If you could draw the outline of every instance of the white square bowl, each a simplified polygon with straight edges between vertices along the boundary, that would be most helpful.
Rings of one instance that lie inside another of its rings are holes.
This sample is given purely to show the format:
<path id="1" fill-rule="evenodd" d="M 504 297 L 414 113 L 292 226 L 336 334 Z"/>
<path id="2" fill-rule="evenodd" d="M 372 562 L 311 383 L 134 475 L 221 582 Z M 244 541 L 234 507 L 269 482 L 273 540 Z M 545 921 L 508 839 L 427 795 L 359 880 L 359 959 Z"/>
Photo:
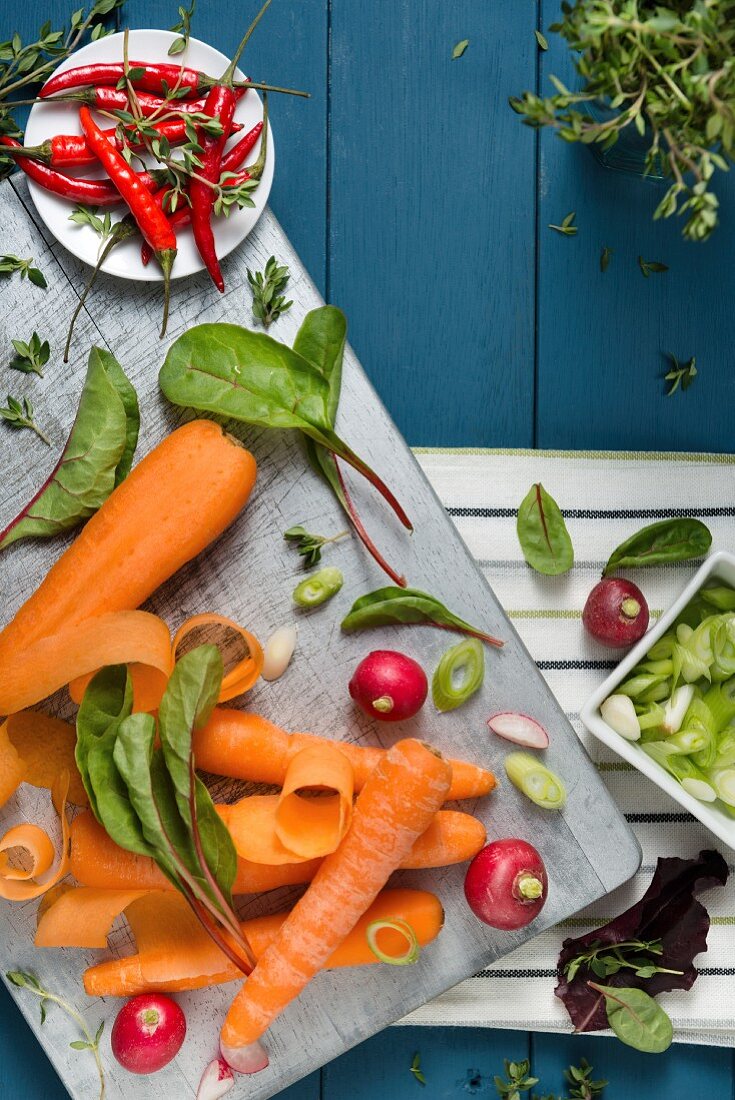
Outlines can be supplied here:
<path id="1" fill-rule="evenodd" d="M 642 750 L 637 742 L 628 741 L 613 730 L 601 716 L 600 707 L 606 698 L 614 693 L 636 664 L 644 660 L 649 650 L 668 630 L 687 605 L 708 581 L 719 580 L 735 589 L 735 555 L 720 550 L 705 561 L 672 605 L 659 619 L 654 627 L 634 646 L 617 667 L 588 699 L 579 714 L 587 730 L 649 778 L 703 824 L 731 849 L 735 849 L 735 820 L 714 804 L 702 802 L 685 791 L 676 780 Z"/>

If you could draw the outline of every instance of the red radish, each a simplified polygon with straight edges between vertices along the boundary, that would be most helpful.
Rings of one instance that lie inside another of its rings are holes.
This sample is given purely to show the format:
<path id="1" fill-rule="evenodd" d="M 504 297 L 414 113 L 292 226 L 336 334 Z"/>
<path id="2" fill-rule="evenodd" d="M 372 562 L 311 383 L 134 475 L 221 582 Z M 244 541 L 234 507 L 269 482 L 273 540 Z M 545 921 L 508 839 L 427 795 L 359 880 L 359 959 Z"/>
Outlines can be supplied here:
<path id="1" fill-rule="evenodd" d="M 521 839 L 509 838 L 491 842 L 475 856 L 468 869 L 464 886 L 467 901 L 476 918 L 493 927 L 506 930 L 516 930 L 529 924 L 540 912 L 546 900 L 548 886 L 546 870 L 538 852 L 531 844 Z"/>
<path id="2" fill-rule="evenodd" d="M 487 723 L 490 730 L 505 739 L 519 745 L 529 748 L 542 750 L 549 746 L 549 737 L 545 728 L 529 716 L 515 712 L 503 712 L 494 715 L 489 718 Z"/>
<path id="3" fill-rule="evenodd" d="M 640 589 L 628 579 L 610 577 L 602 580 L 593 588 L 588 597 L 582 615 L 582 621 L 587 631 L 600 643 L 610 648 L 621 648 L 631 646 L 645 634 L 649 621 L 648 605 Z"/>
<path id="4" fill-rule="evenodd" d="M 397 651 L 378 650 L 370 653 L 357 667 L 349 684 L 350 695 L 366 713 L 382 721 L 400 721 L 413 717 L 421 708 L 429 692 L 427 677 L 420 665 L 413 659 Z"/>
<path id="5" fill-rule="evenodd" d="M 205 1069 L 199 1084 L 195 1100 L 218 1100 L 233 1088 L 235 1081 L 234 1075 L 230 1067 L 222 1056 L 211 1061 Z"/>
<path id="6" fill-rule="evenodd" d="M 155 1072 L 166 1066 L 180 1050 L 186 1034 L 186 1023 L 184 1013 L 177 1003 L 167 996 L 155 993 L 138 995 L 126 1002 L 117 1015 L 111 1032 L 111 1049 L 117 1061 L 130 1072 L 143 1075 Z"/>

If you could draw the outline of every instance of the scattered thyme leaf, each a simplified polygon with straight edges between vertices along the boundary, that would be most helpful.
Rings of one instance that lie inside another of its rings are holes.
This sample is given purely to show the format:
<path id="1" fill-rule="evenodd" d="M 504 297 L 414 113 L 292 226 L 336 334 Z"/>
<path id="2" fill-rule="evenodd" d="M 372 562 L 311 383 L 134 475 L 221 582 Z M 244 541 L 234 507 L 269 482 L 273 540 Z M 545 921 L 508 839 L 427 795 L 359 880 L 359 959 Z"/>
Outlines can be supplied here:
<path id="1" fill-rule="evenodd" d="M 665 396 L 672 396 L 680 387 L 682 391 L 686 391 L 691 385 L 698 373 L 696 366 L 696 358 L 693 357 L 684 364 L 680 364 L 677 358 L 672 354 L 670 358 L 672 366 L 664 376 L 664 380 L 670 384 Z"/>
<path id="2" fill-rule="evenodd" d="M 50 446 L 50 440 L 39 427 L 34 418 L 34 412 L 32 404 L 29 398 L 25 397 L 20 401 L 8 394 L 7 399 L 8 405 L 4 408 L 0 407 L 0 417 L 13 429 L 31 429 L 44 442 Z"/>
<path id="3" fill-rule="evenodd" d="M 613 250 L 606 246 L 603 246 L 600 258 L 600 269 L 602 273 L 606 272 L 609 266 L 611 258 L 613 254 Z"/>
<path id="4" fill-rule="evenodd" d="M 248 281 L 253 291 L 253 316 L 267 328 L 292 306 L 292 301 L 287 301 L 281 293 L 289 282 L 290 274 L 288 266 L 279 264 L 275 257 L 271 256 L 267 262 L 263 272 L 253 272 L 248 269 L 247 274 Z"/>
<path id="5" fill-rule="evenodd" d="M 421 1068 L 419 1052 L 415 1052 L 413 1056 L 410 1068 L 410 1072 L 418 1083 L 423 1087 L 428 1083 Z"/>
<path id="6" fill-rule="evenodd" d="M 90 1050 L 94 1056 L 100 1083 L 100 1100 L 105 1096 L 104 1071 L 100 1055 L 99 1044 L 104 1026 L 104 1020 L 98 1027 L 95 1036 L 92 1035 L 84 1018 L 70 1002 L 44 988 L 36 976 L 25 971 L 8 971 L 5 977 L 16 987 L 26 989 L 40 999 L 41 1015 L 41 1024 L 46 1019 L 46 1004 L 50 1002 L 57 1004 L 65 1013 L 77 1023 L 85 1039 L 73 1041 L 69 1044 L 73 1050 Z"/>
<path id="7" fill-rule="evenodd" d="M 10 362 L 10 368 L 25 374 L 34 373 L 43 378 L 43 368 L 50 358 L 50 346 L 47 340 L 42 341 L 35 330 L 27 343 L 23 341 L 14 339 L 11 341 L 16 353 L 15 357 Z"/>
<path id="8" fill-rule="evenodd" d="M 336 542 L 350 534 L 349 530 L 344 530 L 333 536 L 322 536 L 309 533 L 303 526 L 297 525 L 285 531 L 283 536 L 286 541 L 294 543 L 299 554 L 304 557 L 304 565 L 306 569 L 312 568 L 320 562 L 322 549 L 327 544 Z"/>
<path id="9" fill-rule="evenodd" d="M 16 272 L 20 273 L 21 280 L 27 277 L 33 285 L 46 289 L 47 281 L 39 269 L 35 267 L 33 258 L 22 259 L 12 254 L 2 254 L 0 258 L 0 277 L 9 277 Z"/>
<path id="10" fill-rule="evenodd" d="M 456 43 L 452 51 L 452 59 L 455 60 L 462 57 L 470 44 L 470 39 L 465 39 Z"/>
<path id="11" fill-rule="evenodd" d="M 576 235 L 578 231 L 578 227 L 573 224 L 576 214 L 575 212 L 570 212 L 565 217 L 560 225 L 549 223 L 549 228 L 566 236 L 572 236 Z"/>
<path id="12" fill-rule="evenodd" d="M 549 47 L 548 42 L 546 38 L 540 30 L 534 28 L 534 34 L 540 49 L 543 51 L 547 51 Z"/>
<path id="13" fill-rule="evenodd" d="M 663 273 L 669 270 L 669 266 L 657 261 L 646 261 L 639 254 L 638 259 L 638 265 L 644 277 L 648 278 L 651 273 Z"/>
<path id="14" fill-rule="evenodd" d="M 569 1100 L 594 1100 L 601 1096 L 609 1081 L 601 1079 L 596 1081 L 591 1079 L 593 1068 L 583 1057 L 578 1067 L 570 1066 L 565 1070 L 564 1075 L 566 1080 L 570 1086 L 569 1093 Z"/>

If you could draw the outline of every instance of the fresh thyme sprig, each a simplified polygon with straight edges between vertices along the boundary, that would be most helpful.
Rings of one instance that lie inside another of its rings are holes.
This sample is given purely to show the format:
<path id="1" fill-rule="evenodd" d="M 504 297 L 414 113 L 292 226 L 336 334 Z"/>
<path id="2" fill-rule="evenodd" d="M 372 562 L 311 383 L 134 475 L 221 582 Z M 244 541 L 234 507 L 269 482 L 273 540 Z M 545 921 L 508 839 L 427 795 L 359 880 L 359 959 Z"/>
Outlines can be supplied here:
<path id="1" fill-rule="evenodd" d="M 25 374 L 35 373 L 40 377 L 44 376 L 43 368 L 50 358 L 50 345 L 48 340 L 42 341 L 35 330 L 28 342 L 16 339 L 11 341 L 16 353 L 10 364 L 10 368 Z"/>
<path id="2" fill-rule="evenodd" d="M 671 396 L 680 388 L 682 392 L 687 390 L 697 376 L 696 359 L 693 357 L 685 363 L 681 364 L 675 356 L 671 355 L 670 358 L 672 366 L 664 376 L 664 380 L 670 384 L 665 396 Z"/>
<path id="3" fill-rule="evenodd" d="M 50 446 L 50 440 L 37 424 L 34 418 L 34 409 L 29 398 L 25 397 L 20 401 L 8 394 L 7 399 L 7 408 L 0 407 L 0 417 L 13 429 L 31 429 L 45 443 Z"/>
<path id="4" fill-rule="evenodd" d="M 291 276 L 287 266 L 279 264 L 275 257 L 271 256 L 267 262 L 263 272 L 253 272 L 248 269 L 247 274 L 248 281 L 253 291 L 253 316 L 267 328 L 293 305 L 292 301 L 287 301 L 281 293 L 285 288 Z"/>
<path id="5" fill-rule="evenodd" d="M 565 1078 L 570 1085 L 569 1094 L 569 1100 L 594 1100 L 601 1095 L 608 1083 L 607 1079 L 591 1080 L 593 1067 L 582 1057 L 579 1067 L 571 1066 L 564 1073 Z"/>
<path id="6" fill-rule="evenodd" d="M 101 218 L 98 213 L 98 208 L 79 204 L 69 216 L 69 220 L 81 226 L 89 226 L 100 236 L 100 249 L 112 235 L 114 228 L 110 212 L 106 211 Z"/>
<path id="7" fill-rule="evenodd" d="M 494 1082 L 498 1095 L 505 1100 L 521 1100 L 521 1094 L 531 1094 L 528 1100 L 565 1100 L 562 1096 L 557 1097 L 552 1093 L 544 1097 L 539 1097 L 531 1091 L 540 1079 L 531 1076 L 530 1062 L 526 1060 L 517 1062 L 505 1060 L 505 1078 L 495 1075 Z M 592 1080 L 593 1067 L 583 1058 L 578 1066 L 569 1066 L 564 1072 L 565 1079 L 570 1086 L 568 1100 L 597 1100 L 602 1094 L 608 1083 L 606 1080 Z"/>
<path id="8" fill-rule="evenodd" d="M 105 1093 L 105 1079 L 99 1046 L 104 1027 L 104 1020 L 100 1023 L 94 1035 L 90 1031 L 84 1018 L 72 1004 L 44 987 L 33 974 L 21 971 L 8 971 L 5 976 L 15 986 L 26 989 L 40 999 L 41 1024 L 45 1023 L 48 1002 L 56 1004 L 77 1023 L 85 1039 L 72 1041 L 69 1046 L 75 1050 L 90 1050 L 94 1056 L 100 1083 L 99 1100 L 103 1100 Z"/>
<path id="9" fill-rule="evenodd" d="M 498 1095 L 505 1100 L 520 1100 L 521 1093 L 528 1092 L 538 1083 L 539 1079 L 530 1075 L 530 1060 L 516 1062 L 505 1059 L 504 1063 L 505 1079 L 498 1075 L 493 1078 Z"/>
<path id="10" fill-rule="evenodd" d="M 555 93 L 544 97 L 529 91 L 510 99 L 510 105 L 531 128 L 552 127 L 566 142 L 597 143 L 606 151 L 624 134 L 634 132 L 646 139 L 645 173 L 665 172 L 671 184 L 654 213 L 654 219 L 681 214 L 686 218 L 683 233 L 690 240 L 705 240 L 718 223 L 718 200 L 711 188 L 716 171 L 726 171 L 735 157 L 735 68 L 731 62 L 735 47 L 735 0 L 709 0 L 705 3 L 638 4 L 629 0 L 570 0 L 562 4 L 562 18 L 549 28 L 566 40 L 583 87 L 571 90 L 555 76 L 550 77 Z M 616 113 L 599 121 L 586 112 L 586 102 L 603 101 Z"/>
<path id="11" fill-rule="evenodd" d="M 84 5 L 72 13 L 68 29 L 53 29 L 50 20 L 42 26 L 35 41 L 24 44 L 17 33 L 12 39 L 0 43 L 0 134 L 20 138 L 21 132 L 11 114 L 15 104 L 8 99 L 24 87 L 41 83 L 66 58 L 77 48 L 88 31 L 92 40 L 97 40 L 109 33 L 102 20 L 117 8 L 121 7 L 125 0 L 95 0 L 90 6 Z M 7 175 L 16 166 L 10 159 L 0 157 L 0 175 Z"/>
<path id="12" fill-rule="evenodd" d="M 326 545 L 337 542 L 350 534 L 349 530 L 344 530 L 333 536 L 322 536 L 309 533 L 303 526 L 297 525 L 287 530 L 283 536 L 286 541 L 294 543 L 299 554 L 304 557 L 304 568 L 311 568 L 320 562 L 322 549 Z"/>
<path id="13" fill-rule="evenodd" d="M 176 24 L 169 29 L 174 32 L 181 34 L 171 45 L 168 50 L 168 56 L 175 56 L 185 51 L 188 45 L 191 29 L 191 21 L 195 12 L 196 0 L 191 0 L 191 4 L 188 9 L 180 5 L 178 11 L 180 18 Z"/>
<path id="14" fill-rule="evenodd" d="M 682 973 L 658 965 L 655 959 L 663 954 L 663 948 L 660 940 L 645 941 L 637 940 L 629 940 L 614 944 L 604 944 L 596 940 L 590 944 L 588 949 L 571 959 L 567 964 L 564 971 L 568 981 L 572 981 L 583 965 L 599 978 L 604 978 L 615 974 L 624 969 L 630 969 L 640 978 L 650 978 L 656 973 Z"/>
<path id="15" fill-rule="evenodd" d="M 21 280 L 27 278 L 35 286 L 46 289 L 48 284 L 42 273 L 36 266 L 33 257 L 23 259 L 11 254 L 2 254 L 0 258 L 0 277 L 8 277 L 16 272 L 20 273 Z"/>

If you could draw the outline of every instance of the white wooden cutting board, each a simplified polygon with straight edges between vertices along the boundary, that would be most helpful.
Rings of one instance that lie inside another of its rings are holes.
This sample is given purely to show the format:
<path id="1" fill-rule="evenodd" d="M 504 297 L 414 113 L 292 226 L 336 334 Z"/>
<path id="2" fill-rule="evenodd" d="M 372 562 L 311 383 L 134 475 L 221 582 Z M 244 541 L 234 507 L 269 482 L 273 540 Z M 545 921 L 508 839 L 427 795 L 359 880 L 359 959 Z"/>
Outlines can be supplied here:
<path id="1" fill-rule="evenodd" d="M 413 537 L 404 532 L 371 489 L 350 480 L 368 528 L 389 560 L 402 566 L 411 584 L 436 594 L 455 612 L 507 641 L 501 653 L 488 649 L 486 682 L 482 692 L 456 713 L 438 716 L 429 702 L 414 722 L 379 726 L 355 712 L 346 687 L 357 661 L 373 648 L 401 648 L 432 670 L 452 636 L 424 626 L 387 628 L 345 637 L 338 625 L 356 597 L 387 582 L 354 538 L 329 549 L 329 561 L 345 572 L 345 588 L 328 606 L 295 616 L 289 595 L 302 573 L 297 555 L 282 539 L 283 530 L 299 522 L 320 533 L 337 532 L 345 523 L 330 493 L 308 468 L 296 433 L 256 431 L 240 424 L 232 428 L 256 454 L 260 475 L 249 507 L 218 542 L 159 591 L 149 605 L 175 629 L 184 617 L 206 610 L 228 615 L 265 640 L 273 629 L 298 617 L 299 649 L 288 674 L 275 684 L 262 684 L 247 696 L 247 706 L 286 727 L 383 746 L 403 735 L 419 735 L 445 751 L 501 772 L 508 745 L 488 734 L 484 719 L 498 709 L 524 710 L 550 730 L 548 761 L 566 780 L 570 798 L 562 814 L 538 811 L 505 780 L 494 794 L 468 808 L 484 819 L 490 836 L 523 836 L 539 847 L 550 874 L 550 894 L 542 915 L 530 928 L 516 933 L 498 932 L 478 922 L 466 906 L 462 888 L 464 867 L 401 874 L 400 882 L 437 891 L 445 906 L 447 925 L 413 968 L 376 967 L 322 973 L 268 1032 L 271 1068 L 239 1083 L 234 1095 L 263 1100 L 514 948 L 525 939 L 568 916 L 631 877 L 639 863 L 638 845 L 539 673 L 349 348 L 338 422 L 339 433 L 391 483 L 415 524 Z M 60 361 L 65 333 L 87 271 L 39 227 L 23 178 L 0 185 L 0 251 L 33 257 L 49 281 L 46 292 L 14 277 L 4 282 L 0 326 L 0 392 L 28 393 L 54 447 L 0 425 L 0 529 L 13 518 L 51 471 L 69 431 L 83 381 L 90 344 L 98 343 L 113 352 L 138 390 L 142 415 L 139 458 L 187 416 L 162 399 L 156 379 L 168 345 L 188 327 L 204 320 L 251 324 L 247 268 L 262 268 L 271 253 L 290 266 L 293 307 L 270 331 L 290 344 L 305 313 L 322 301 L 273 215 L 268 210 L 245 245 L 222 265 L 228 292 L 220 296 L 205 274 L 174 285 L 169 336 L 159 342 L 161 290 L 102 276 L 79 321 L 70 364 Z M 109 1029 L 120 1002 L 85 998 L 81 971 L 106 952 L 33 948 L 36 902 L 25 905 L 0 904 L 0 966 L 34 970 L 45 984 L 79 1004 L 92 1024 L 107 1019 L 103 1049 L 110 1100 L 193 1097 L 202 1068 L 215 1052 L 219 1025 L 237 986 L 229 985 L 181 996 L 188 1023 L 188 1037 L 176 1061 L 152 1079 L 131 1076 L 116 1066 L 109 1049 Z M 73 1097 L 95 1097 L 96 1079 L 92 1057 L 68 1049 L 75 1028 L 53 1010 L 41 1031 L 35 997 L 11 989 Z M 0 623 L 4 625 L 37 585 L 69 540 L 19 542 L 0 555 Z M 43 381 L 7 370 L 11 337 L 28 338 L 34 329 L 51 342 L 52 356 Z M 48 795 L 24 787 L 3 813 L 3 824 L 48 814 Z M 243 905 L 246 916 L 284 908 L 290 892 L 278 891 Z M 112 951 L 124 954 L 131 946 L 125 925 L 113 934 Z M 47 707 L 68 718 L 74 709 L 59 696 Z M 450 365 L 426 363 L 427 372 Z"/>

